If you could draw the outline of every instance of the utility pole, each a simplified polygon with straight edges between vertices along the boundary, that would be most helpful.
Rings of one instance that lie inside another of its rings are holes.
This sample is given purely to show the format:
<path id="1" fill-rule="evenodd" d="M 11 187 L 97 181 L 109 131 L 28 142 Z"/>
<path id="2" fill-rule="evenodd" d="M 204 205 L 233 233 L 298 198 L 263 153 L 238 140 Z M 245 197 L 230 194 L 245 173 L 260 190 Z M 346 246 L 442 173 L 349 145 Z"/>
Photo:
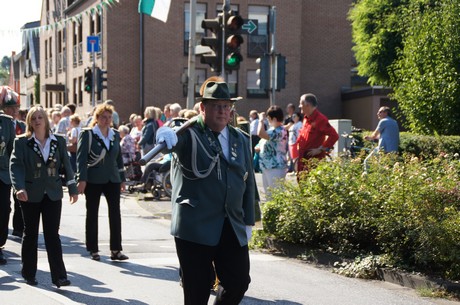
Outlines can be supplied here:
<path id="1" fill-rule="evenodd" d="M 196 66 L 195 61 L 196 33 L 196 0 L 190 0 L 190 27 L 189 46 L 188 51 L 189 55 L 188 60 L 188 69 L 187 80 L 188 84 L 187 99 L 187 107 L 185 108 L 192 109 L 195 101 L 195 68 Z"/>
<path id="2" fill-rule="evenodd" d="M 225 35 L 226 26 L 225 24 L 227 19 L 227 15 L 231 7 L 230 4 L 230 0 L 223 0 L 222 15 L 222 34 L 221 51 L 222 49 L 221 55 L 221 65 L 222 69 L 221 74 L 221 78 L 222 76 L 227 84 L 228 82 L 228 76 L 226 72 L 225 74 L 225 52 L 226 40 L 225 42 L 226 33 Z"/>
<path id="3" fill-rule="evenodd" d="M 276 101 L 275 97 L 276 87 L 277 64 L 276 46 L 275 42 L 276 34 L 276 7 L 272 6 L 270 10 L 269 21 L 270 25 L 271 43 L 270 51 L 271 61 L 271 76 L 270 81 L 271 85 L 270 106 L 274 106 Z"/>

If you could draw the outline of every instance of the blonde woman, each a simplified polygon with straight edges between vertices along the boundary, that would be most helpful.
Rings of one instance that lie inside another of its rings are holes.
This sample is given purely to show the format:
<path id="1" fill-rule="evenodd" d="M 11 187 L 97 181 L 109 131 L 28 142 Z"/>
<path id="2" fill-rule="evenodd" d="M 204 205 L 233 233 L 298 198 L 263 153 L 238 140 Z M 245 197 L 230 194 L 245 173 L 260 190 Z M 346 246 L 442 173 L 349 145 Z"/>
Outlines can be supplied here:
<path id="1" fill-rule="evenodd" d="M 118 131 L 112 128 L 112 115 L 114 110 L 113 106 L 106 104 L 100 104 L 96 109 L 94 113 L 90 128 L 83 128 L 80 134 L 77 152 L 77 186 L 80 194 L 85 194 L 86 202 L 86 247 L 89 252 L 92 259 L 98 261 L 100 260 L 98 240 L 98 214 L 101 196 L 104 193 L 108 204 L 110 234 L 110 247 L 112 260 L 125 260 L 129 258 L 122 253 L 122 247 L 120 201 L 121 192 L 125 189 L 125 180 L 124 169 L 120 145 L 120 136 Z"/>
<path id="2" fill-rule="evenodd" d="M 157 112 L 153 106 L 147 106 L 144 112 L 144 126 L 142 129 L 142 134 L 138 143 L 141 151 L 141 155 L 144 156 L 148 152 L 154 147 L 155 143 L 156 130 L 159 128 L 157 120 Z"/>
<path id="3" fill-rule="evenodd" d="M 76 203 L 78 197 L 78 193 L 64 138 L 50 133 L 50 126 L 46 111 L 41 106 L 35 106 L 30 109 L 26 118 L 26 134 L 16 138 L 11 158 L 10 171 L 12 183 L 16 191 L 16 196 L 20 203 L 23 215 L 25 227 L 21 250 L 22 266 L 22 274 L 28 285 L 37 285 L 36 277 L 37 267 L 37 247 L 40 218 L 42 218 L 42 224 L 52 281 L 57 287 L 70 285 L 63 260 L 61 242 L 59 235 L 59 230 L 61 215 L 63 191 L 62 184 L 59 174 L 59 169 L 63 167 L 70 195 L 70 204 Z"/>

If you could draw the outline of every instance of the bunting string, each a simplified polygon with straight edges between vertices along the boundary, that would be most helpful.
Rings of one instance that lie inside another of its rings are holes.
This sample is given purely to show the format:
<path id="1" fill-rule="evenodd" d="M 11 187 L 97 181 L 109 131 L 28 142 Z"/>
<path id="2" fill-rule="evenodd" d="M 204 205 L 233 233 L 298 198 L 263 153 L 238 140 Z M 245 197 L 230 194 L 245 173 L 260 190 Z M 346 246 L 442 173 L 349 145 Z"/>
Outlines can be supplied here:
<path id="1" fill-rule="evenodd" d="M 103 0 L 95 6 L 91 7 L 80 13 L 76 15 L 67 18 L 63 18 L 53 23 L 42 25 L 37 27 L 27 28 L 22 28 L 21 33 L 28 36 L 31 35 L 38 36 L 40 33 L 49 32 L 62 29 L 70 25 L 77 24 L 81 24 L 83 16 L 91 16 L 100 15 L 104 12 L 102 11 L 110 8 L 114 5 L 118 4 L 121 0 Z"/>

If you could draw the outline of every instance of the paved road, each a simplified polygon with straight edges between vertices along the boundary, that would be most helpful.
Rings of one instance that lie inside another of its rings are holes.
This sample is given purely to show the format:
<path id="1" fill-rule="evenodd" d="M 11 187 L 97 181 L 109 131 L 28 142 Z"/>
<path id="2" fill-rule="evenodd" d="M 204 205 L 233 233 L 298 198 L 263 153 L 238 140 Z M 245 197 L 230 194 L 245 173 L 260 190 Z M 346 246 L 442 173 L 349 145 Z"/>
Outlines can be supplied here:
<path id="1" fill-rule="evenodd" d="M 169 220 L 152 217 L 152 212 L 141 207 L 148 205 L 157 209 L 167 209 L 169 202 L 137 202 L 134 196 L 126 196 L 122 201 L 124 252 L 131 257 L 128 262 L 112 262 L 109 257 L 107 209 L 104 200 L 101 205 L 100 220 L 100 245 L 102 257 L 101 263 L 90 260 L 84 246 L 84 225 L 85 211 L 83 198 L 72 207 L 65 199 L 62 219 L 61 234 L 64 251 L 64 258 L 72 285 L 58 289 L 51 285 L 43 238 L 39 240 L 38 286 L 32 287 L 25 284 L 20 275 L 20 242 L 12 237 L 8 240 L 5 251 L 9 259 L 8 265 L 0 267 L 0 305 L 32 305 L 79 304 L 104 305 L 128 304 L 141 305 L 145 304 L 172 305 L 182 304 L 182 292 L 179 284 L 178 271 L 178 263 L 175 253 L 173 240 L 169 234 Z M 420 298 L 412 290 L 389 284 L 346 278 L 295 260 L 255 252 L 251 252 L 251 270 L 252 282 L 242 305 L 274 304 L 293 305 L 303 304 L 310 305 L 392 305 L 460 304 Z M 214 298 L 212 295 L 208 304 L 212 304 Z"/>

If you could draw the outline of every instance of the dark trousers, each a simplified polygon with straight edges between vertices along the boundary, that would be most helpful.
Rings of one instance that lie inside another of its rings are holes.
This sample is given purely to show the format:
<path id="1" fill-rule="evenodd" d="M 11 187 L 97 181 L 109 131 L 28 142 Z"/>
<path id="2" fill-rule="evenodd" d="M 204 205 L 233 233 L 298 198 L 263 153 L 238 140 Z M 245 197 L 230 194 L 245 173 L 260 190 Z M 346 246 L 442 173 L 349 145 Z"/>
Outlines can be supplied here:
<path id="1" fill-rule="evenodd" d="M 215 270 L 221 285 L 223 289 L 219 289 L 214 304 L 225 305 L 234 305 L 239 304 L 248 288 L 250 281 L 249 270 L 250 268 L 248 246 L 241 247 L 228 220 L 226 219 L 220 241 L 217 246 L 207 246 L 175 238 L 176 247 L 181 269 L 184 294 L 184 305 L 207 305 L 210 294 L 210 283 L 214 280 L 212 275 L 209 271 L 214 262 Z"/>
<path id="2" fill-rule="evenodd" d="M 14 193 L 14 211 L 12 220 L 13 230 L 21 233 L 24 231 L 24 223 L 23 219 L 22 210 L 20 206 L 20 202 L 16 197 Z"/>
<path id="3" fill-rule="evenodd" d="M 0 248 L 4 246 L 8 237 L 8 230 L 9 218 L 11 210 L 11 203 L 10 199 L 11 195 L 11 184 L 5 184 L 0 179 Z"/>
<path id="4" fill-rule="evenodd" d="M 37 267 L 37 249 L 39 229 L 40 215 L 42 219 L 43 232 L 51 275 L 52 281 L 56 281 L 60 278 L 68 278 L 63 260 L 61 242 L 59 234 L 59 229 L 61 216 L 62 204 L 62 200 L 53 201 L 45 194 L 43 200 L 37 203 L 33 202 L 20 202 L 25 224 L 21 253 L 22 259 L 22 275 L 26 278 L 35 278 Z"/>
<path id="5" fill-rule="evenodd" d="M 85 190 L 86 202 L 86 249 L 90 252 L 99 252 L 98 243 L 98 214 L 101 196 L 103 194 L 105 195 L 108 205 L 108 212 L 110 232 L 110 250 L 115 251 L 121 251 L 122 249 L 121 223 L 120 202 L 120 183 L 112 183 L 111 182 L 104 184 L 97 184 L 87 183 Z"/>

